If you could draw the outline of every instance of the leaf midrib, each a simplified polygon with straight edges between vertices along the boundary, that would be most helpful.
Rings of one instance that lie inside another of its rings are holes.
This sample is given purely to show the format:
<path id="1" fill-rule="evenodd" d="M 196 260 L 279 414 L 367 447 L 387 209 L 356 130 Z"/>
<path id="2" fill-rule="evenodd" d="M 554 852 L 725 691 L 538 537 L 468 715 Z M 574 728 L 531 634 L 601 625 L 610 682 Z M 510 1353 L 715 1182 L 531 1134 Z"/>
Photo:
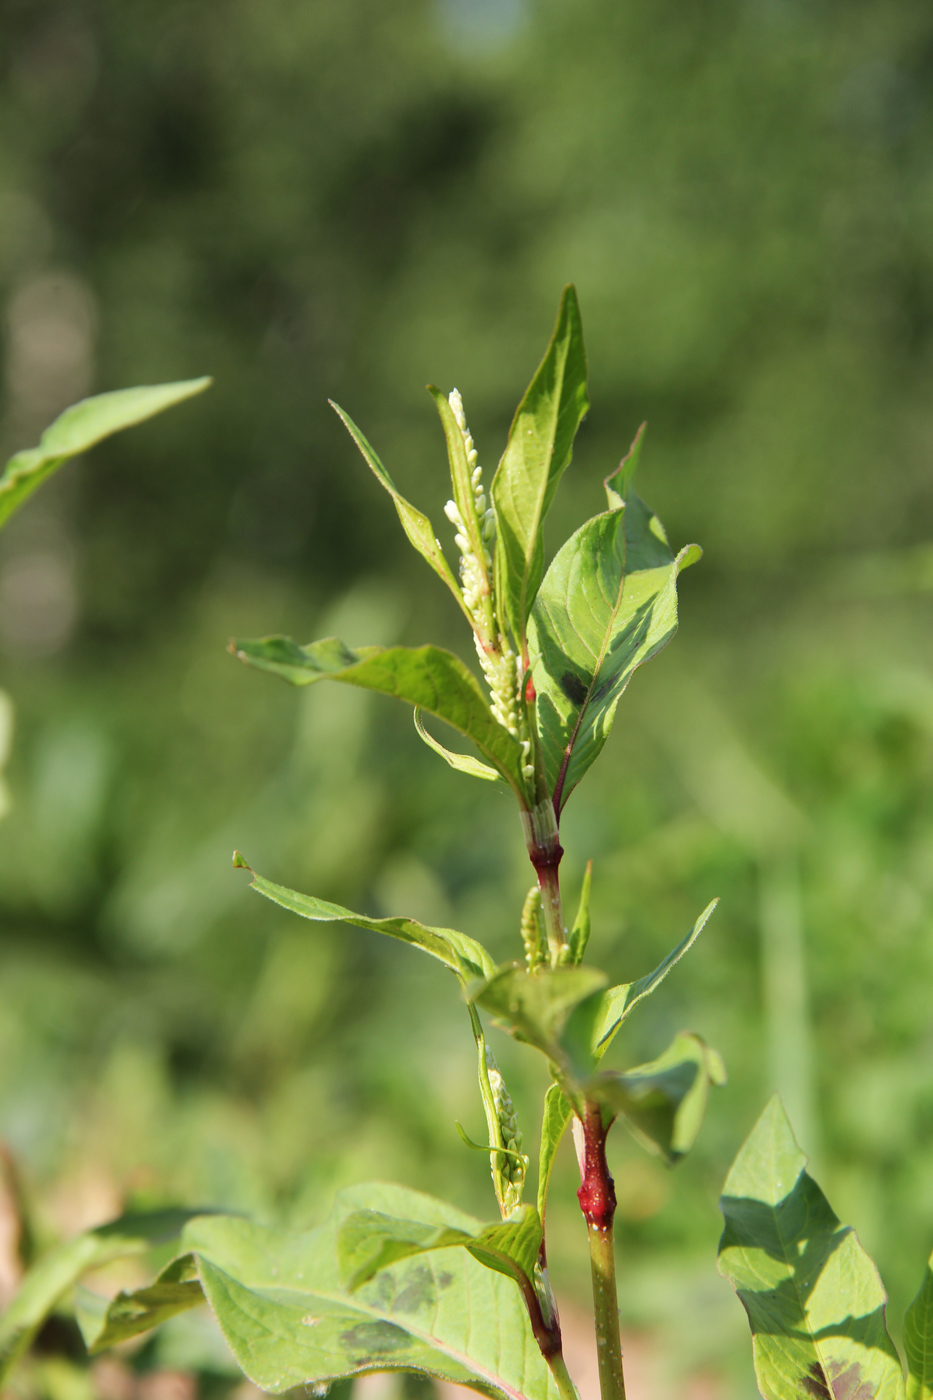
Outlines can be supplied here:
<path id="1" fill-rule="evenodd" d="M 310 1299 L 319 1298 L 330 1303 L 338 1304 L 349 1312 L 357 1312 L 374 1320 L 391 1323 L 420 1341 L 460 1364 L 469 1371 L 487 1381 L 496 1389 L 515 1400 L 528 1400 L 524 1393 L 504 1382 L 502 1378 L 428 1332 L 423 1331 L 407 1322 L 403 1325 L 391 1314 L 369 1306 L 363 1302 L 349 1303 L 344 1293 L 332 1294 L 319 1289 L 304 1295 Z M 205 1261 L 218 1273 L 235 1284 L 240 1282 L 206 1257 Z M 255 1296 L 265 1296 L 267 1301 L 275 1302 L 261 1289 L 243 1283 L 239 1285 Z M 270 1335 L 275 1335 L 269 1327 Z"/>

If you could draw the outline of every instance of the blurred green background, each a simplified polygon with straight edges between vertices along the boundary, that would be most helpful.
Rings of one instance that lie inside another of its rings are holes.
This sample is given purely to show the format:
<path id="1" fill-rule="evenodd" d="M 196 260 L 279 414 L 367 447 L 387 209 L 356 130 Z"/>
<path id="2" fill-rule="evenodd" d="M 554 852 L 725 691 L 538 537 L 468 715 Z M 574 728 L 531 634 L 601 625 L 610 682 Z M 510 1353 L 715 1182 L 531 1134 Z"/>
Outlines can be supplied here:
<path id="1" fill-rule="evenodd" d="M 487 475 L 547 339 L 563 283 L 578 284 L 590 361 L 592 408 L 550 521 L 550 549 L 600 506 L 601 481 L 648 418 L 640 487 L 678 545 L 698 539 L 706 558 L 682 580 L 681 636 L 631 684 L 603 759 L 567 809 L 565 872 L 571 904 L 589 856 L 595 863 L 593 959 L 621 980 L 644 974 L 682 937 L 710 896 L 723 896 L 709 930 L 612 1052 L 620 1065 L 655 1055 L 681 1026 L 697 1030 L 723 1051 L 730 1073 L 693 1156 L 672 1175 L 616 1133 L 623 1324 L 652 1381 L 631 1393 L 702 1400 L 753 1395 L 742 1311 L 713 1267 L 725 1168 L 770 1092 L 780 1087 L 832 1201 L 881 1264 L 896 1330 L 933 1240 L 933 644 L 933 14 L 916 0 L 707 0 L 703 5 L 494 0 L 8 0 L 0 8 L 0 268 L 4 366 L 0 446 L 30 446 L 55 412 L 89 391 L 213 373 L 212 392 L 102 447 L 43 490 L 5 531 L 0 546 L 0 682 L 16 705 L 0 846 L 0 1125 L 41 1244 L 106 1217 L 128 1200 L 209 1202 L 301 1224 L 320 1218 L 339 1184 L 397 1177 L 488 1216 L 494 1205 L 484 1163 L 460 1144 L 453 1122 L 482 1133 L 469 1029 L 452 980 L 427 959 L 358 930 L 307 926 L 255 898 L 229 863 L 235 845 L 268 877 L 359 908 L 457 925 L 510 958 L 529 872 L 510 799 L 447 769 L 417 741 L 407 709 L 324 686 L 300 693 L 239 667 L 224 651 L 230 634 L 342 635 L 351 643 L 432 640 L 471 651 L 453 603 L 406 545 L 392 510 L 326 402 L 335 397 L 366 430 L 402 489 L 440 524 L 446 491 L 443 440 L 424 383 L 460 388 Z M 553 1195 L 551 1256 L 570 1314 L 587 1299 L 583 1240 L 568 1153 Z M 541 1067 L 496 1036 L 529 1140 L 538 1132 Z M 165 1345 L 177 1362 L 197 1340 L 180 1328 Z"/>

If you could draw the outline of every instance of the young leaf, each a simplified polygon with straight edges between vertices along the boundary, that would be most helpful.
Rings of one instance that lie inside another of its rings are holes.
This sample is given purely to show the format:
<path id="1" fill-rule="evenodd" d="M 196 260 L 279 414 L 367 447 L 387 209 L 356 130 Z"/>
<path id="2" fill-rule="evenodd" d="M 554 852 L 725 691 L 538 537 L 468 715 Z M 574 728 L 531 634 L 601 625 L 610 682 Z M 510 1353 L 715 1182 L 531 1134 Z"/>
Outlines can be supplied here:
<path id="1" fill-rule="evenodd" d="M 512 787 L 524 804 L 521 745 L 497 722 L 476 678 L 456 655 L 430 644 L 417 648 L 372 646 L 352 650 L 337 638 L 327 638 L 302 647 L 284 636 L 252 640 L 233 640 L 229 648 L 239 659 L 254 667 L 274 673 L 298 686 L 329 679 L 393 695 L 441 719 L 469 738 Z"/>
<path id="2" fill-rule="evenodd" d="M 562 1034 L 576 1007 L 605 986 L 606 975 L 594 968 L 573 967 L 543 968 L 532 974 L 513 963 L 499 969 L 484 982 L 471 988 L 469 992 L 470 1000 L 492 1014 L 500 1024 L 518 1039 L 530 1043 L 568 1071 L 571 1067 Z"/>
<path id="3" fill-rule="evenodd" d="M 128 1215 L 69 1240 L 41 1258 L 27 1274 L 0 1321 L 0 1382 L 4 1379 L 18 1358 L 28 1349 L 37 1333 L 62 1296 L 86 1273 L 118 1258 L 144 1253 L 154 1246 L 177 1239 L 183 1227 L 197 1212 L 172 1210 Z"/>
<path id="4" fill-rule="evenodd" d="M 562 1140 L 572 1114 L 570 1102 L 559 1085 L 555 1083 L 548 1088 L 545 1098 L 540 1145 L 537 1205 L 539 1215 L 544 1218 L 548 1191 L 557 1150 Z"/>
<path id="5" fill-rule="evenodd" d="M 704 910 L 689 933 L 653 972 L 630 984 L 621 984 L 607 990 L 593 1007 L 590 1049 L 596 1059 L 602 1058 L 623 1023 L 636 1005 L 652 993 L 695 942 L 719 902 L 717 897 Z"/>
<path id="6" fill-rule="evenodd" d="M 909 1308 L 905 1318 L 903 1337 L 908 1369 L 907 1388 L 907 1400 L 930 1400 L 933 1395 L 933 1255 L 927 1264 L 921 1288 Z"/>
<path id="7" fill-rule="evenodd" d="M 424 558 L 453 594 L 468 620 L 470 615 L 463 602 L 461 591 L 449 566 L 428 517 L 414 507 L 400 494 L 388 472 L 365 436 L 349 416 L 334 401 L 329 400 L 379 482 L 392 497 L 405 534 L 418 553 Z"/>
<path id="8" fill-rule="evenodd" d="M 427 746 L 440 755 L 453 769 L 484 780 L 497 782 L 501 780 L 501 775 L 494 769 L 469 756 L 448 750 L 431 735 L 424 725 L 421 711 L 417 706 L 414 710 L 414 724 L 419 736 Z"/>
<path id="9" fill-rule="evenodd" d="M 388 1216 L 476 1235 L 483 1225 L 446 1204 L 399 1187 L 372 1185 L 341 1192 L 329 1222 L 315 1231 L 298 1234 L 229 1217 L 195 1221 L 185 1236 L 185 1246 L 195 1253 L 204 1290 L 232 1352 L 250 1380 L 264 1391 L 279 1394 L 296 1386 L 323 1386 L 336 1379 L 382 1370 L 415 1370 L 509 1400 L 558 1400 L 557 1388 L 537 1346 L 520 1290 L 512 1280 L 480 1264 L 465 1248 L 451 1248 L 397 1262 L 351 1294 L 341 1278 L 337 1255 L 337 1235 L 346 1218 L 357 1211 L 375 1209 Z"/>
<path id="10" fill-rule="evenodd" d="M 529 648 L 538 658 L 533 669 L 539 728 L 549 788 L 559 810 L 601 750 L 611 730 L 618 702 L 634 671 L 657 653 L 673 636 L 677 626 L 677 580 L 679 572 L 701 556 L 698 546 L 687 546 L 674 558 L 660 522 L 631 490 L 624 504 L 586 522 L 561 548 L 551 563 L 536 599 L 529 628 Z"/>
<path id="11" fill-rule="evenodd" d="M 496 967 L 487 951 L 478 942 L 455 930 L 434 928 L 406 918 L 369 918 L 332 903 L 279 886 L 254 873 L 237 851 L 234 855 L 234 867 L 250 870 L 251 886 L 273 902 L 307 919 L 318 922 L 346 922 L 362 928 L 381 933 L 421 948 L 453 971 L 462 983 L 477 976 L 490 976 Z"/>
<path id="12" fill-rule="evenodd" d="M 658 1151 L 672 1166 L 690 1150 L 695 1142 L 705 1115 L 710 1086 L 725 1084 L 726 1076 L 721 1057 L 696 1034 L 684 1032 L 679 1034 L 665 1052 L 654 1061 L 625 1072 L 605 1071 L 594 1077 L 585 1087 L 586 1098 L 598 1101 L 612 1113 L 623 1115 L 631 1128 L 650 1150 Z"/>
<path id="13" fill-rule="evenodd" d="M 111 1301 L 80 1285 L 76 1288 L 75 1314 L 89 1354 L 95 1354 L 159 1326 L 170 1318 L 205 1301 L 192 1254 L 187 1254 L 169 1264 L 151 1285 L 129 1292 L 121 1291 Z"/>
<path id="14" fill-rule="evenodd" d="M 765 1400 L 800 1400 L 801 1396 L 825 1397 L 829 1400 L 904 1400 L 904 1383 L 900 1362 L 885 1327 L 886 1296 L 876 1268 L 851 1229 L 841 1225 L 818 1186 L 805 1171 L 806 1158 L 798 1147 L 780 1100 L 774 1096 L 762 1114 L 731 1168 L 720 1203 L 726 1222 L 719 1248 L 719 1271 L 733 1284 L 750 1320 L 757 1380 Z"/>
<path id="15" fill-rule="evenodd" d="M 0 527 L 48 477 L 69 459 L 87 450 L 112 434 L 139 423 L 205 390 L 212 382 L 209 376 L 187 381 L 108 392 L 81 401 L 65 410 L 42 434 L 38 447 L 19 452 L 9 460 L 0 479 Z"/>
<path id="16" fill-rule="evenodd" d="M 570 461 L 576 432 L 589 406 L 586 389 L 587 366 L 575 289 L 570 285 L 564 290 L 554 331 L 544 357 L 515 414 L 507 445 L 491 487 L 496 514 L 495 593 L 519 647 L 524 651 L 527 621 L 543 572 L 543 523 L 562 475 Z"/>
<path id="17" fill-rule="evenodd" d="M 591 929 L 590 911 L 589 907 L 593 864 L 591 859 L 586 865 L 577 912 L 569 940 L 570 958 L 573 964 L 578 965 L 582 962 L 588 945 Z"/>
<path id="18" fill-rule="evenodd" d="M 541 1220 L 535 1207 L 523 1205 L 506 1221 L 486 1226 L 475 1232 L 395 1218 L 373 1210 L 358 1211 L 349 1216 L 340 1228 L 337 1238 L 337 1257 L 342 1279 L 350 1292 L 355 1292 L 378 1273 L 403 1259 L 449 1247 L 465 1247 L 481 1264 L 531 1287 L 542 1237 Z"/>

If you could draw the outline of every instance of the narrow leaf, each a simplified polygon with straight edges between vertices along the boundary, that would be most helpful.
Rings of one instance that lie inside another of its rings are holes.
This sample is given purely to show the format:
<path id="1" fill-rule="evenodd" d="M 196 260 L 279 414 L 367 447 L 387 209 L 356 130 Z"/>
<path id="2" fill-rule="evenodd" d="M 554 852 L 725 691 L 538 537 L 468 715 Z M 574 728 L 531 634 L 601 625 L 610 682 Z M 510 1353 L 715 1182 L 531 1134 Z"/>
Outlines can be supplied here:
<path id="1" fill-rule="evenodd" d="M 544 1109 L 540 1146 L 537 1204 L 539 1215 L 544 1218 L 549 1187 L 557 1150 L 563 1137 L 572 1114 L 570 1102 L 559 1085 L 555 1083 L 550 1086 L 545 1096 Z"/>
<path id="2" fill-rule="evenodd" d="M 657 653 L 674 635 L 677 625 L 677 580 L 679 572 L 700 557 L 701 551 L 693 544 L 674 557 L 659 520 L 631 490 L 625 503 L 585 523 L 557 552 L 538 593 L 529 628 L 529 647 L 537 660 L 532 671 L 537 694 L 537 715 L 549 787 L 560 809 L 599 753 L 611 730 L 618 702 L 634 671 Z"/>
<path id="3" fill-rule="evenodd" d="M 233 640 L 229 649 L 242 661 L 301 686 L 327 678 L 395 696 L 443 720 L 471 740 L 524 801 L 521 746 L 495 718 L 474 674 L 453 653 L 429 644 L 418 648 L 392 647 L 366 647 L 352 650 L 336 637 L 301 646 L 285 636 L 252 640 Z"/>
<path id="4" fill-rule="evenodd" d="M 172 1262 L 151 1285 L 129 1292 L 121 1291 L 110 1301 L 79 1285 L 76 1291 L 75 1312 L 88 1352 L 95 1354 L 159 1326 L 170 1318 L 204 1302 L 204 1295 L 198 1278 L 193 1256 L 188 1254 Z"/>
<path id="5" fill-rule="evenodd" d="M 671 1166 L 691 1149 L 697 1138 L 706 1110 L 710 1086 L 725 1084 L 726 1077 L 721 1057 L 697 1035 L 685 1032 L 678 1035 L 665 1052 L 654 1061 L 625 1072 L 605 1071 L 594 1077 L 585 1088 L 586 1096 L 601 1103 L 614 1114 L 621 1114 L 638 1137 L 651 1150 L 659 1152 Z"/>
<path id="6" fill-rule="evenodd" d="M 886 1296 L 876 1268 L 852 1230 L 840 1223 L 816 1183 L 806 1174 L 806 1159 L 797 1144 L 779 1098 L 769 1103 L 732 1166 L 720 1204 L 726 1221 L 719 1248 L 719 1271 L 733 1284 L 750 1320 L 757 1380 L 765 1400 L 798 1400 L 805 1395 L 827 1400 L 904 1400 L 904 1382 L 900 1363 L 885 1326 Z"/>
<path id="7" fill-rule="evenodd" d="M 445 1248 L 464 1247 L 481 1263 L 513 1278 L 520 1274 L 527 1285 L 531 1285 L 542 1237 L 541 1221 L 536 1208 L 524 1204 L 506 1221 L 483 1227 L 476 1232 L 394 1218 L 378 1211 L 368 1210 L 356 1212 L 346 1219 L 337 1235 L 337 1255 L 342 1279 L 350 1292 L 355 1292 L 379 1272 L 403 1259 Z"/>
<path id="8" fill-rule="evenodd" d="M 426 926 L 417 921 L 404 918 L 373 918 L 353 912 L 335 904 L 279 886 L 255 874 L 241 855 L 234 852 L 235 868 L 247 869 L 252 877 L 251 886 L 273 902 L 307 919 L 318 922 L 344 922 L 392 937 L 421 948 L 453 971 L 462 982 L 479 975 L 488 976 L 496 968 L 489 954 L 481 944 L 459 931 Z"/>
<path id="9" fill-rule="evenodd" d="M 355 1212 L 375 1209 L 387 1216 L 473 1235 L 483 1230 L 481 1223 L 444 1203 L 398 1187 L 371 1185 L 342 1192 L 326 1225 L 301 1235 L 232 1218 L 198 1220 L 186 1233 L 185 1245 L 195 1253 L 204 1290 L 230 1347 L 248 1378 L 263 1390 L 277 1395 L 296 1386 L 326 1385 L 336 1379 L 385 1370 L 414 1370 L 508 1400 L 558 1400 L 557 1390 L 536 1343 L 521 1292 L 514 1281 L 477 1262 L 465 1247 L 451 1247 L 397 1262 L 351 1294 L 340 1276 L 336 1243 L 342 1224 Z"/>
<path id="10" fill-rule="evenodd" d="M 0 1381 L 4 1378 L 18 1358 L 27 1350 L 39 1329 L 59 1301 L 85 1273 L 121 1257 L 144 1253 L 154 1246 L 177 1239 L 184 1225 L 198 1212 L 166 1210 L 144 1214 L 131 1214 L 73 1238 L 41 1258 L 27 1274 L 0 1321 Z"/>
<path id="11" fill-rule="evenodd" d="M 906 1314 L 903 1337 L 908 1369 L 907 1390 L 907 1400 L 930 1400 L 933 1395 L 933 1255 L 927 1264 L 922 1285 Z"/>
<path id="12" fill-rule="evenodd" d="M 689 933 L 650 974 L 630 984 L 621 984 L 606 991 L 594 1006 L 591 1033 L 591 1051 L 596 1059 L 602 1058 L 623 1023 L 635 1006 L 653 992 L 696 941 L 720 901 L 716 897 L 704 910 Z"/>
<path id="13" fill-rule="evenodd" d="M 590 902 L 593 862 L 588 860 L 585 870 L 578 907 L 569 941 L 571 960 L 573 964 L 579 965 L 584 958 L 591 932 Z"/>
<path id="14" fill-rule="evenodd" d="M 449 589 L 469 620 L 469 613 L 463 602 L 461 591 L 447 562 L 430 520 L 403 497 L 367 438 L 343 409 L 333 401 L 328 400 L 344 424 L 376 478 L 392 498 L 405 534 L 415 549 L 429 564 Z"/>
<path id="15" fill-rule="evenodd" d="M 496 514 L 495 592 L 518 644 L 524 649 L 527 621 L 543 572 L 543 524 L 562 475 L 570 461 L 576 432 L 589 406 L 586 388 L 587 367 L 578 304 L 573 286 L 564 289 L 554 332 L 544 357 L 515 414 L 507 445 L 491 487 Z"/>
<path id="16" fill-rule="evenodd" d="M 101 394 L 81 401 L 65 410 L 42 434 L 38 447 L 19 452 L 9 460 L 0 479 L 0 528 L 38 486 L 68 460 L 117 432 L 142 422 L 206 389 L 212 382 L 209 376 L 197 379 L 153 386 L 145 386 Z"/>
<path id="17" fill-rule="evenodd" d="M 421 715 L 421 711 L 417 706 L 414 710 L 414 723 L 419 736 L 427 746 L 442 757 L 453 769 L 484 780 L 497 782 L 501 780 L 500 774 L 494 769 L 467 755 L 460 754 L 447 749 L 435 739 L 425 727 Z"/>

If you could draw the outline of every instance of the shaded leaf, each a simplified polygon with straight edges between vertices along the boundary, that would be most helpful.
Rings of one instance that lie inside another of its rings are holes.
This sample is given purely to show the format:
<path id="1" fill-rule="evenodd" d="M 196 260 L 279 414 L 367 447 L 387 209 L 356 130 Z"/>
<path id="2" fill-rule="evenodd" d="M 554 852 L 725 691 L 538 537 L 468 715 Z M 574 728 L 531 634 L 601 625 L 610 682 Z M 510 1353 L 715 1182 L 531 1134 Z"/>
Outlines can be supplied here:
<path id="1" fill-rule="evenodd" d="M 279 886 L 254 873 L 237 851 L 234 855 L 234 866 L 250 871 L 252 887 L 276 904 L 307 919 L 318 922 L 344 922 L 392 937 L 421 948 L 453 971 L 462 982 L 479 975 L 488 976 L 496 966 L 487 951 L 478 942 L 455 930 L 434 928 L 406 918 L 373 918 L 353 912 L 335 904 Z"/>
<path id="2" fill-rule="evenodd" d="M 933 1255 L 927 1264 L 922 1285 L 905 1316 L 903 1339 L 908 1368 L 907 1389 L 907 1400 L 930 1400 L 933 1395 Z"/>
<path id="3" fill-rule="evenodd" d="M 447 749 L 434 738 L 424 726 L 420 710 L 416 707 L 414 711 L 414 723 L 419 736 L 427 746 L 442 757 L 453 769 L 487 781 L 501 781 L 501 775 L 494 769 L 467 755 L 460 754 Z"/>
<path id="4" fill-rule="evenodd" d="M 0 1320 L 0 1379 L 7 1375 L 12 1365 L 28 1348 L 39 1329 L 59 1301 L 84 1274 L 116 1259 L 146 1252 L 155 1245 L 178 1239 L 183 1226 L 199 1212 L 173 1210 L 128 1215 L 69 1240 L 41 1258 L 26 1275 L 18 1291 Z"/>
<path id="5" fill-rule="evenodd" d="M 532 973 L 514 963 L 500 968 L 484 982 L 469 989 L 470 1000 L 494 1016 L 501 1025 L 517 1038 L 534 1046 L 563 1068 L 570 1069 L 563 1031 L 576 1007 L 606 985 L 606 975 L 594 968 L 572 967 L 542 968 Z"/>
<path id="6" fill-rule="evenodd" d="M 38 447 L 19 452 L 9 460 L 0 479 L 0 527 L 24 503 L 37 487 L 67 461 L 117 432 L 140 423 L 205 390 L 212 382 L 209 376 L 187 381 L 108 392 L 82 400 L 64 411 L 42 434 Z"/>
<path id="7" fill-rule="evenodd" d="M 444 1202 L 381 1183 L 341 1192 L 328 1223 L 303 1234 L 259 1226 L 237 1218 L 205 1219 L 192 1223 L 184 1244 L 195 1253 L 204 1290 L 230 1347 L 246 1375 L 263 1390 L 278 1394 L 294 1386 L 322 1385 L 339 1378 L 392 1369 L 414 1370 L 512 1400 L 557 1400 L 557 1390 L 536 1343 L 519 1287 L 510 1279 L 480 1264 L 464 1247 L 453 1247 L 397 1262 L 351 1294 L 341 1280 L 336 1243 L 341 1226 L 352 1213 L 375 1208 L 389 1216 L 475 1235 L 483 1225 Z"/>
<path id="8" fill-rule="evenodd" d="M 392 695 L 440 718 L 471 740 L 523 800 L 524 786 L 521 769 L 522 753 L 520 744 L 496 720 L 475 676 L 455 654 L 429 644 L 418 648 L 372 646 L 352 650 L 337 638 L 326 638 L 303 647 L 283 636 L 252 640 L 233 640 L 229 648 L 240 660 L 301 686 L 327 678 Z"/>
<path id="9" fill-rule="evenodd" d="M 711 1085 L 724 1085 L 726 1077 L 721 1057 L 696 1034 L 685 1032 L 679 1034 L 665 1052 L 654 1061 L 624 1072 L 604 1070 L 585 1086 L 586 1098 L 599 1102 L 614 1115 L 620 1113 L 645 1145 L 661 1154 L 671 1166 L 680 1160 L 694 1145 L 704 1118 Z"/>
<path id="10" fill-rule="evenodd" d="M 654 971 L 630 984 L 620 984 L 607 990 L 591 1007 L 590 1050 L 596 1059 L 602 1058 L 624 1021 L 638 1003 L 654 992 L 670 971 L 692 946 L 701 933 L 719 902 L 718 898 L 710 902 L 698 919 L 689 934 L 662 961 Z"/>
<path id="11" fill-rule="evenodd" d="M 572 1116 L 572 1110 L 570 1102 L 559 1085 L 555 1083 L 549 1087 L 545 1096 L 544 1111 L 540 1143 L 537 1206 L 539 1214 L 544 1219 L 549 1186 L 557 1151 Z"/>
<path id="12" fill-rule="evenodd" d="M 541 1221 L 536 1208 L 524 1204 L 507 1220 L 472 1231 L 395 1218 L 373 1210 L 355 1212 L 346 1219 L 338 1232 L 337 1253 L 341 1276 L 350 1292 L 354 1292 L 384 1269 L 403 1259 L 448 1247 L 464 1247 L 481 1263 L 513 1278 L 520 1274 L 527 1284 L 531 1285 L 542 1237 Z"/>
<path id="13" fill-rule="evenodd" d="M 533 673 L 537 696 L 537 714 L 549 788 L 559 809 L 600 752 L 612 728 L 617 704 L 634 671 L 658 652 L 673 636 L 677 626 L 677 579 L 679 572 L 701 556 L 698 546 L 689 545 L 674 557 L 660 522 L 631 489 L 625 503 L 586 522 L 557 552 L 540 587 L 529 626 L 529 647 L 536 660 Z"/>
<path id="14" fill-rule="evenodd" d="M 527 620 L 543 573 L 543 524 L 561 476 L 570 462 L 575 434 L 589 406 L 586 389 L 587 366 L 575 289 L 568 285 L 562 296 L 556 325 L 544 357 L 515 414 L 507 445 L 491 487 L 496 516 L 495 587 L 497 601 L 520 647 L 524 647 Z"/>
<path id="15" fill-rule="evenodd" d="M 379 482 L 392 497 L 405 534 L 415 549 L 430 565 L 450 590 L 468 619 L 470 615 L 463 602 L 461 591 L 447 562 L 429 518 L 408 502 L 397 489 L 391 477 L 366 437 L 344 410 L 333 401 L 329 400 Z"/>
<path id="16" fill-rule="evenodd" d="M 95 1354 L 154 1328 L 174 1316 L 205 1301 L 192 1254 L 176 1259 L 150 1285 L 129 1292 L 121 1291 L 112 1299 L 104 1298 L 79 1285 L 76 1290 L 75 1307 L 76 1317 L 89 1353 Z"/>
<path id="17" fill-rule="evenodd" d="M 733 1284 L 750 1320 L 757 1380 L 765 1400 L 796 1400 L 808 1396 L 831 1400 L 904 1400 L 904 1383 L 900 1362 L 885 1327 L 886 1296 L 876 1268 L 852 1230 L 840 1223 L 816 1183 L 806 1174 L 806 1158 L 797 1144 L 779 1098 L 771 1099 L 731 1168 L 720 1203 L 726 1222 L 719 1248 L 719 1271 Z"/>

